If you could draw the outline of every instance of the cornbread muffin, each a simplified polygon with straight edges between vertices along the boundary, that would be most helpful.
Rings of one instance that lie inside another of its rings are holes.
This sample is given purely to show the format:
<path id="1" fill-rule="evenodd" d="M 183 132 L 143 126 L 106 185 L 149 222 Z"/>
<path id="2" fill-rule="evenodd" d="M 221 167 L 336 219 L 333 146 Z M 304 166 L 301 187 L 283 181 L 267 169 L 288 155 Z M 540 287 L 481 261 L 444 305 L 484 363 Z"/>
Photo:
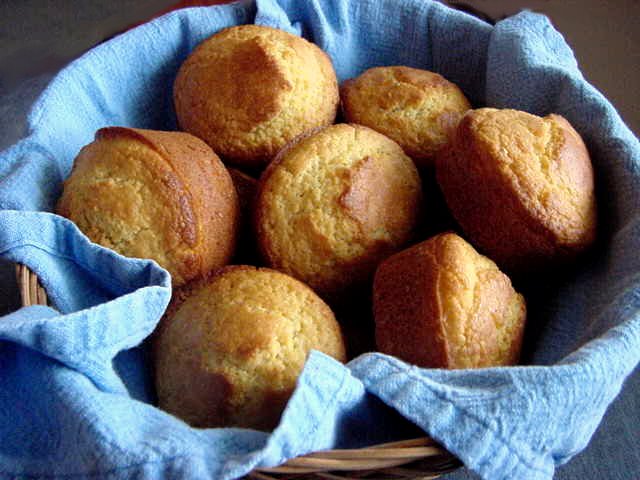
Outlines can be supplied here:
<path id="1" fill-rule="evenodd" d="M 256 204 L 256 230 L 260 249 L 267 264 L 307 283 L 324 297 L 332 299 L 352 287 L 371 278 L 379 261 L 402 247 L 411 237 L 419 218 L 422 196 L 419 176 L 413 163 L 395 142 L 365 126 L 337 124 L 300 139 L 281 152 L 261 177 Z"/>
<path id="2" fill-rule="evenodd" d="M 117 127 L 99 129 L 93 142 L 83 148 L 75 160 L 74 166 L 57 206 L 57 213 L 70 219 L 93 241 L 126 256 L 153 259 L 170 272 L 174 286 L 178 286 L 211 270 L 225 265 L 233 254 L 238 220 L 238 200 L 231 178 L 218 157 L 205 143 L 189 134 L 177 132 L 164 132 Z"/>
<path id="3" fill-rule="evenodd" d="M 343 82 L 340 90 L 342 106 L 346 121 L 368 126 L 396 141 L 415 162 L 419 166 L 433 166 L 435 154 L 447 143 L 449 133 L 465 112 L 471 108 L 470 104 L 459 88 L 440 75 L 429 71 L 401 66 L 371 68 L 356 78 Z"/>
<path id="4" fill-rule="evenodd" d="M 376 342 L 380 351 L 425 368 L 472 368 L 515 364 L 518 360 L 522 341 L 526 312 L 524 298 L 514 290 L 509 279 L 491 260 L 479 254 L 465 240 L 453 233 L 444 233 L 387 258 L 377 269 L 374 282 L 374 311 L 376 326 Z"/>
<path id="5" fill-rule="evenodd" d="M 332 123 L 336 115 L 339 98 L 336 75 L 329 57 L 318 47 L 304 39 L 280 30 L 258 25 L 243 25 L 223 30 L 201 43 L 181 66 L 174 87 L 174 101 L 179 124 L 185 130 L 203 139 L 219 154 L 231 162 L 244 167 L 264 167 L 286 143 L 305 131 Z"/>
<path id="6" fill-rule="evenodd" d="M 450 209 L 472 243 L 509 272 L 518 272 L 542 269 L 564 259 L 571 258 L 594 242 L 596 227 L 596 204 L 593 173 L 589 154 L 580 136 L 562 116 L 552 114 L 543 118 L 520 111 L 485 108 L 468 112 L 461 121 L 449 147 L 437 161 L 436 175 Z"/>
<path id="7" fill-rule="evenodd" d="M 243 427 L 267 430 L 275 427 L 310 351 L 318 350 L 345 362 L 345 348 L 339 327 L 330 308 L 306 285 L 280 272 L 246 266 L 228 266 L 204 280 L 188 284 L 177 292 L 162 322 L 155 343 L 156 384 L 160 407 L 196 427 Z"/>

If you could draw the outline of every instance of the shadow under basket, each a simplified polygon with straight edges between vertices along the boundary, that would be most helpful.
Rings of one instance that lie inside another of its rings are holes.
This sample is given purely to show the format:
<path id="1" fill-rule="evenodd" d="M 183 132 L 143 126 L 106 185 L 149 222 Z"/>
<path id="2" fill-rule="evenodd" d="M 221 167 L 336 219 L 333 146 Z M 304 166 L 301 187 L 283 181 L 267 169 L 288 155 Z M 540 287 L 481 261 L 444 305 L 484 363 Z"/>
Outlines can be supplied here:
<path id="1" fill-rule="evenodd" d="M 364 479 L 434 479 L 463 465 L 459 460 L 429 437 L 413 439 L 381 444 L 359 449 L 336 449 L 315 452 L 294 458 L 276 467 L 268 468 L 258 468 L 248 474 L 246 478 L 265 480 L 286 479 L 327 479 L 331 480 Z M 16 269 L 17 281 L 20 293 L 22 306 L 48 305 L 47 295 L 36 274 L 23 264 L 17 264 Z"/>

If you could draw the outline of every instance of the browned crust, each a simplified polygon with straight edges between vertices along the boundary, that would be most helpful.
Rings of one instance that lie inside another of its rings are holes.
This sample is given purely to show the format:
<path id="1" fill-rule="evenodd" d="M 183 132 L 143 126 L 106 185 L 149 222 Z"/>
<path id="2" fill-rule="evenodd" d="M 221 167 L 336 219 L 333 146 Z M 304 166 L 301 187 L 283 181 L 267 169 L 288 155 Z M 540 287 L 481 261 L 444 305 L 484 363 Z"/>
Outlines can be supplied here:
<path id="1" fill-rule="evenodd" d="M 301 290 L 304 290 L 314 296 L 318 296 L 316 292 L 303 282 L 280 271 L 266 267 L 258 267 L 250 265 L 227 265 L 218 269 L 209 271 L 203 276 L 195 279 L 178 288 L 174 289 L 171 300 L 164 314 L 160 324 L 160 328 L 156 330 L 155 334 L 159 334 L 163 322 L 168 322 L 180 308 L 183 303 L 197 291 L 206 286 L 214 284 L 218 280 L 227 273 L 236 271 L 257 272 L 268 272 L 286 276 L 296 283 Z M 333 312 L 330 307 L 322 302 L 323 316 L 335 319 Z M 337 332 L 341 332 L 336 321 Z M 347 357 L 343 357 L 339 359 L 344 362 Z"/>
<path id="2" fill-rule="evenodd" d="M 476 137 L 476 111 L 470 111 L 463 118 L 448 149 L 439 156 L 436 165 L 436 175 L 450 210 L 471 240 L 503 268 L 513 273 L 539 270 L 551 265 L 570 260 L 589 246 L 595 238 L 596 215 L 592 166 L 587 150 L 577 132 L 559 115 L 548 116 L 558 128 L 560 148 L 550 161 L 556 169 L 555 176 L 567 178 L 579 195 L 570 198 L 552 193 L 542 208 L 535 206 L 537 199 L 532 197 L 532 188 L 541 179 L 526 177 L 525 183 L 517 182 L 504 174 L 498 161 Z M 587 202 L 589 210 L 586 218 L 565 218 L 567 211 L 564 205 L 570 202 Z M 513 160 L 514 164 L 538 161 L 522 156 Z M 496 111 L 496 115 L 513 112 L 514 117 L 525 113 L 514 111 Z"/>
<path id="3" fill-rule="evenodd" d="M 593 168 L 587 148 L 581 136 L 565 118 L 556 114 L 550 114 L 547 118 L 552 119 L 563 132 L 564 139 L 558 157 L 558 162 L 560 166 L 560 171 L 570 176 L 574 185 L 578 185 L 581 191 L 587 192 L 593 204 L 589 223 L 585 225 L 586 229 L 575 244 L 565 253 L 570 257 L 586 249 L 595 242 L 597 222 L 597 205 L 595 199 L 594 187 L 595 183 Z"/>
<path id="4" fill-rule="evenodd" d="M 227 265 L 217 269 L 208 271 L 205 275 L 194 279 L 187 283 L 173 290 L 171 301 L 167 307 L 164 314 L 163 319 L 172 318 L 184 302 L 197 291 L 204 287 L 213 283 L 227 272 L 240 270 L 249 271 L 258 271 L 263 269 L 258 267 L 247 265 Z"/>
<path id="5" fill-rule="evenodd" d="M 200 428 L 207 428 L 213 425 L 221 425 L 230 414 L 232 410 L 230 400 L 234 392 L 234 386 L 227 376 L 218 372 L 207 372 L 194 360 L 185 362 L 185 367 L 180 379 L 184 382 L 184 390 L 188 390 L 188 396 L 181 392 L 170 392 L 181 396 L 179 402 L 167 402 L 162 391 L 164 384 L 156 379 L 156 387 L 159 398 L 158 407 L 181 418 L 193 427 Z M 190 414 L 185 417 L 186 411 Z M 202 412 L 207 414 L 195 414 Z"/>
<path id="6" fill-rule="evenodd" d="M 308 48 L 318 60 L 325 87 L 326 104 L 333 105 L 332 110 L 326 118 L 319 116 L 313 121 L 317 125 L 333 124 L 339 104 L 339 94 L 336 76 L 329 56 L 316 45 L 303 38 L 272 27 L 252 25 L 241 25 L 221 30 L 198 45 L 179 69 L 174 86 L 173 98 L 180 127 L 197 135 L 209 143 L 228 161 L 244 168 L 258 169 L 268 164 L 283 143 L 274 137 L 258 143 L 231 141 L 220 142 L 215 138 L 227 140 L 230 131 L 226 125 L 233 124 L 233 131 L 248 133 L 255 127 L 273 118 L 291 103 L 291 91 L 293 87 L 286 77 L 282 66 L 259 37 L 243 39 L 242 45 L 232 57 L 226 60 L 227 64 L 218 66 L 215 76 L 228 76 L 224 84 L 226 88 L 217 90 L 216 94 L 233 107 L 218 115 L 205 126 L 200 125 L 204 114 L 199 103 L 190 101 L 191 91 L 197 91 L 202 88 L 200 82 L 186 74 L 187 68 L 209 48 L 209 41 L 225 38 L 231 31 L 242 32 L 247 30 L 249 35 L 258 29 L 277 32 L 279 40 L 298 52 Z M 291 138 L 290 132 L 300 131 L 298 125 L 289 124 L 283 136 Z"/>
<path id="7" fill-rule="evenodd" d="M 522 313 L 519 318 L 519 322 L 515 327 L 511 344 L 511 348 L 509 350 L 507 358 L 504 364 L 507 365 L 515 365 L 520 364 L 522 348 L 524 340 L 524 334 L 528 316 L 526 302 L 523 295 Z"/>
<path id="8" fill-rule="evenodd" d="M 378 267 L 374 281 L 373 299 L 377 347 L 381 351 L 422 367 L 433 368 L 470 368 L 516 364 L 519 358 L 526 317 L 524 301 L 513 289 L 508 278 L 495 267 L 475 272 L 479 276 L 473 288 L 473 302 L 467 304 L 468 310 L 451 310 L 451 305 L 461 306 L 459 295 L 468 295 L 470 286 L 460 263 L 469 261 L 461 249 L 464 240 L 452 233 L 443 233 L 388 258 Z M 462 329 L 463 336 L 452 335 L 445 324 L 451 324 L 454 316 L 458 329 Z M 511 336 L 506 339 L 508 349 L 501 353 L 502 334 Z M 451 280 L 445 281 L 445 274 L 456 278 L 455 288 L 451 289 Z M 515 310 L 515 318 L 509 317 L 510 308 Z M 505 316 L 496 322 L 495 315 Z"/>
<path id="9" fill-rule="evenodd" d="M 347 215 L 357 222 L 363 237 L 367 237 L 382 224 L 393 230 L 400 229 L 406 220 L 398 216 L 389 207 L 389 198 L 396 200 L 403 198 L 403 185 L 393 184 L 379 172 L 375 164 L 374 158 L 370 156 L 365 156 L 353 166 L 349 173 L 349 182 L 345 189 L 338 199 L 338 202 Z M 420 210 L 420 201 L 410 209 L 416 220 L 411 223 L 416 223 Z"/>
<path id="10" fill-rule="evenodd" d="M 358 88 L 359 80 L 366 74 L 373 77 L 373 82 L 378 77 L 383 77 L 389 72 L 398 82 L 415 86 L 421 89 L 428 89 L 440 87 L 450 88 L 461 92 L 459 88 L 454 84 L 446 79 L 441 75 L 430 71 L 403 66 L 386 66 L 382 67 L 374 67 L 367 70 L 358 77 L 344 81 L 341 85 L 339 90 L 344 113 L 347 121 L 357 123 L 357 119 L 354 118 L 353 91 Z M 385 97 L 373 98 L 372 101 L 377 101 L 387 108 L 392 106 L 393 98 Z M 417 103 L 422 97 L 416 93 L 412 98 Z"/>
<path id="11" fill-rule="evenodd" d="M 413 68 L 404 66 L 391 67 L 394 71 L 394 75 L 397 80 L 403 83 L 407 83 L 424 88 L 441 87 L 454 87 L 458 89 L 456 85 L 446 79 L 440 74 L 422 69 Z"/>
<path id="12" fill-rule="evenodd" d="M 377 178 L 376 172 L 371 169 L 371 157 L 364 157 L 349 174 L 355 183 L 337 199 L 340 206 L 358 225 L 361 235 L 353 241 L 364 243 L 370 236 L 371 232 L 380 226 L 380 219 L 385 218 L 389 223 L 386 227 L 392 229 L 404 221 L 413 225 L 413 229 L 402 244 L 409 241 L 415 230 L 421 210 L 422 196 L 421 190 L 416 200 L 416 205 L 410 209 L 410 218 L 399 219 L 390 215 L 385 202 L 389 198 L 372 196 L 373 200 L 372 205 L 362 205 L 362 196 L 372 189 L 366 182 L 374 177 L 377 188 L 388 189 L 383 178 Z M 401 245 L 394 245 L 382 240 L 370 245 L 364 253 L 347 261 L 341 261 L 340 268 L 345 274 L 330 280 L 320 276 L 315 276 L 312 283 L 314 290 L 326 300 L 332 303 L 339 301 L 351 288 L 355 288 L 371 281 L 376 267 L 380 261 L 399 249 Z M 264 221 L 264 213 L 268 208 L 265 198 L 270 178 L 279 167 L 293 148 L 307 139 L 333 126 L 326 126 L 309 131 L 297 137 L 282 149 L 263 173 L 259 181 L 254 218 L 254 227 L 261 256 L 265 263 L 276 268 L 280 265 L 280 257 L 274 250 L 272 240 L 263 227 Z M 306 230 L 310 236 L 316 233 L 315 244 L 319 255 L 333 255 L 325 237 L 310 226 Z M 382 135 L 366 126 L 355 124 L 341 124 L 357 130 L 373 132 L 377 135 Z M 371 217 L 377 213 L 377 218 Z M 389 142 L 394 142 L 386 137 Z"/>
<path id="13" fill-rule="evenodd" d="M 219 95 L 227 95 L 233 98 L 236 103 L 234 126 L 237 130 L 248 131 L 256 124 L 272 118 L 280 109 L 280 99 L 278 93 L 290 91 L 292 87 L 285 77 L 281 67 L 264 46 L 258 38 L 246 38 L 243 43 L 243 48 L 238 51 L 228 65 L 224 65 L 217 74 L 223 74 L 225 70 L 232 72 L 251 72 L 251 81 L 240 82 L 230 86 L 236 88 L 231 92 L 215 92 Z M 183 84 L 188 85 L 190 80 L 182 78 L 185 67 L 188 63 L 190 58 L 198 58 L 202 51 L 209 48 L 208 42 L 213 39 L 220 38 L 232 30 L 241 31 L 249 29 L 253 31 L 254 25 L 225 28 L 201 42 L 194 50 L 179 70 L 176 80 L 176 89 L 179 90 Z M 249 159 L 244 149 L 233 153 L 225 152 L 230 156 L 235 157 L 237 153 L 242 158 Z M 273 28 L 261 26 L 260 29 L 279 31 Z M 198 84 L 191 87 L 197 88 Z"/>
<path id="14" fill-rule="evenodd" d="M 166 332 L 174 317 L 168 317 L 165 313 L 160 325 L 154 332 L 152 339 L 152 348 L 155 382 L 159 407 L 181 418 L 194 427 L 207 427 L 220 424 L 231 414 L 232 407 L 229 401 L 233 394 L 235 387 L 228 377 L 218 371 L 209 371 L 203 367 L 199 343 L 204 337 L 200 322 L 195 321 L 189 327 L 189 331 L 184 331 L 178 340 L 166 337 Z M 182 347 L 180 355 L 171 350 L 176 343 Z"/>
<path id="15" fill-rule="evenodd" d="M 319 60 L 319 64 L 325 78 L 331 80 L 329 83 L 329 89 L 327 97 L 333 106 L 333 114 L 323 124 L 315 128 L 320 128 L 328 126 L 334 123 L 340 106 L 340 92 L 336 73 L 331 59 L 327 53 L 316 45 L 308 41 L 313 47 L 313 51 L 315 55 Z"/>
<path id="16" fill-rule="evenodd" d="M 466 110 L 471 107 L 460 88 L 438 73 L 404 66 L 371 67 L 358 77 L 341 82 L 340 90 L 341 108 L 346 122 L 363 124 L 391 137 L 395 141 L 399 143 L 404 150 L 416 163 L 420 167 L 433 167 L 435 153 L 424 145 L 418 145 L 413 135 L 405 131 L 406 125 L 405 121 L 394 117 L 394 124 L 385 127 L 383 118 L 379 117 L 380 123 L 373 124 L 365 120 L 359 112 L 366 106 L 354 98 L 361 89 L 369 89 L 371 94 L 365 98 L 382 111 L 389 111 L 401 104 L 416 107 L 423 101 L 427 92 L 435 90 L 452 94 L 466 102 Z M 436 128 L 448 134 L 457 123 L 464 112 L 444 110 L 438 117 L 435 127 L 426 125 L 422 128 Z M 381 85 L 391 77 L 400 84 L 404 84 L 405 88 L 399 87 L 383 90 Z M 406 86 L 416 87 L 411 91 L 407 90 Z M 422 116 L 413 121 L 420 123 Z"/>
<path id="17" fill-rule="evenodd" d="M 288 382 L 284 385 L 274 385 L 266 384 L 258 397 L 249 399 L 250 407 L 233 405 L 232 397 L 236 391 L 244 391 L 233 375 L 228 376 L 223 368 L 216 363 L 205 367 L 199 352 L 205 334 L 199 330 L 201 323 L 194 318 L 194 326 L 182 324 L 179 331 L 173 330 L 173 335 L 180 334 L 178 345 L 182 354 L 177 358 L 167 357 L 167 350 L 172 344 L 166 334 L 177 313 L 185 301 L 203 288 L 216 288 L 215 284 L 231 273 L 242 272 L 268 272 L 272 281 L 286 280 L 298 294 L 303 293 L 302 298 L 314 298 L 311 304 L 315 313 L 321 317 L 319 335 L 337 340 L 331 355 L 340 361 L 346 361 L 344 342 L 340 328 L 331 309 L 305 284 L 283 273 L 267 268 L 261 268 L 245 265 L 230 265 L 211 273 L 176 290 L 160 327 L 154 333 L 154 350 L 155 364 L 159 365 L 161 377 L 155 374 L 162 407 L 186 420 L 193 426 L 205 427 L 224 426 L 242 426 L 267 430 L 274 428 L 292 391 Z M 268 317 L 260 318 L 261 312 L 254 312 L 261 327 L 254 330 L 248 329 L 244 323 L 237 324 L 228 330 L 217 331 L 214 341 L 214 351 L 223 359 L 229 354 L 233 359 L 229 364 L 236 367 L 247 362 L 260 350 L 264 349 L 269 342 L 273 329 Z M 185 348 L 184 342 L 195 342 L 192 348 Z M 256 282 L 258 289 L 263 285 Z M 250 384 L 259 380 L 251 379 Z M 306 336 L 312 340 L 317 337 Z M 284 367 L 289 368 L 285 362 Z"/>
<path id="18" fill-rule="evenodd" d="M 191 207 L 193 214 L 186 217 L 187 221 L 175 227 L 182 232 L 185 242 L 194 249 L 193 262 L 186 263 L 181 273 L 187 282 L 227 263 L 232 256 L 236 240 L 239 218 L 238 198 L 230 176 L 220 159 L 206 143 L 190 134 L 181 132 L 167 132 L 120 127 L 108 127 L 97 131 L 96 140 L 127 137 L 145 143 L 163 157 L 171 167 L 173 172 L 181 181 L 182 189 L 170 189 L 175 202 L 181 205 L 188 203 Z"/>
<path id="19" fill-rule="evenodd" d="M 340 105 L 341 111 L 346 122 L 353 122 L 353 113 L 351 97 L 351 93 L 355 85 L 356 78 L 352 78 L 343 81 L 339 87 Z"/>
<path id="20" fill-rule="evenodd" d="M 379 265 L 374 278 L 373 295 L 373 306 L 376 328 L 375 334 L 377 347 L 380 351 L 423 367 L 440 368 L 447 368 L 449 364 L 449 354 L 441 319 L 441 307 L 436 289 L 438 271 L 438 266 L 434 255 L 424 242 L 388 258 Z"/>
<path id="21" fill-rule="evenodd" d="M 304 140 L 329 127 L 323 126 L 304 132 L 297 136 L 283 147 L 277 154 L 262 173 L 258 181 L 255 197 L 253 220 L 253 228 L 256 235 L 258 250 L 261 258 L 268 264 L 273 264 L 275 259 L 272 244 L 262 227 L 263 221 L 263 217 L 262 213 L 265 209 L 264 196 L 267 184 L 274 171 L 284 160 L 291 149 Z"/>
<path id="22" fill-rule="evenodd" d="M 158 359 L 158 344 L 159 340 L 184 302 L 200 289 L 212 283 L 222 275 L 229 271 L 241 270 L 250 271 L 257 271 L 258 267 L 246 265 L 228 265 L 217 269 L 209 271 L 202 276 L 193 279 L 185 284 L 173 289 L 171 299 L 158 325 L 151 336 L 152 354 L 154 359 Z"/>

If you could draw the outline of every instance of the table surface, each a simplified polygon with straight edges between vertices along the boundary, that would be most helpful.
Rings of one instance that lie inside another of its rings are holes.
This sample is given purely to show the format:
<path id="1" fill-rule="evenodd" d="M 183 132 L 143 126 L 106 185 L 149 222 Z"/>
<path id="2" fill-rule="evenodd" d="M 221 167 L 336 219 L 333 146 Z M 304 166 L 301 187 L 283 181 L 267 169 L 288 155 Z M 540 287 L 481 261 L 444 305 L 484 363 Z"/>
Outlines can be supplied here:
<path id="1" fill-rule="evenodd" d="M 29 108 L 59 68 L 98 42 L 170 6 L 176 0 L 121 0 L 106 2 L 86 2 L 82 0 L 6 0 L 0 3 L 0 17 L 2 24 L 2 47 L 0 54 L 0 151 L 14 143 L 26 134 L 26 118 Z M 603 7 L 607 2 L 569 0 L 561 2 L 535 1 L 470 0 L 463 3 L 482 9 L 495 18 L 514 13 L 524 6 L 546 11 L 571 44 L 586 75 L 619 109 L 634 132 L 640 131 L 640 92 L 638 88 L 640 57 L 640 2 L 633 0 L 618 1 L 615 8 Z M 567 464 L 558 468 L 555 478 L 559 480 L 605 479 L 610 480 L 636 480 L 640 478 L 640 368 L 626 382 L 619 396 L 610 407 L 587 449 Z M 12 264 L 0 260 L 0 315 L 18 309 L 19 302 Z M 456 480 L 479 478 L 470 472 L 463 469 L 441 478 Z M 610 39 L 609 49 L 601 43 L 602 38 Z M 20 58 L 28 58 L 29 62 L 21 62 Z"/>

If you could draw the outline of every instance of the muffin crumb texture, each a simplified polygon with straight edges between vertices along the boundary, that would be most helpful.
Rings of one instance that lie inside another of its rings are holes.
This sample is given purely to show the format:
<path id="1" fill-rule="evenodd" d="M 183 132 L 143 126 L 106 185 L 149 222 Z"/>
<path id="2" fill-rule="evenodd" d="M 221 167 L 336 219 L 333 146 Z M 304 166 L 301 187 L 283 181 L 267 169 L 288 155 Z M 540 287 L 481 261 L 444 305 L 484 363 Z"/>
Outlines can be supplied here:
<path id="1" fill-rule="evenodd" d="M 413 164 L 398 145 L 386 137 L 368 128 L 356 125 L 337 124 L 302 139 L 283 151 L 261 177 L 256 208 L 256 228 L 261 249 L 268 264 L 274 268 L 284 271 L 307 283 L 323 295 L 334 296 L 371 277 L 378 262 L 399 249 L 411 238 L 421 212 L 422 195 L 419 177 Z"/>
<path id="2" fill-rule="evenodd" d="M 95 141 L 83 148 L 76 159 L 70 177 L 65 181 L 63 193 L 57 205 L 57 213 L 70 219 L 93 241 L 126 256 L 153 259 L 170 272 L 175 287 L 228 263 L 235 245 L 238 217 L 238 199 L 229 174 L 213 151 L 201 140 L 183 132 L 163 132 L 115 127 L 98 130 Z"/>
<path id="3" fill-rule="evenodd" d="M 320 48 L 304 39 L 280 30 L 256 25 L 244 25 L 223 30 L 201 43 L 181 66 L 174 87 L 174 99 L 178 120 L 181 128 L 203 139 L 219 154 L 232 163 L 249 168 L 265 167 L 283 145 L 308 130 L 334 122 L 339 100 L 337 81 L 330 59 Z"/>
<path id="4" fill-rule="evenodd" d="M 371 68 L 356 78 L 344 82 L 340 89 L 343 112 L 347 121 L 368 126 L 396 141 L 415 162 L 419 166 L 432 166 L 437 152 L 446 145 L 450 134 L 462 116 L 471 106 L 461 90 L 454 84 L 439 74 L 425 70 L 401 66 Z"/>
<path id="5" fill-rule="evenodd" d="M 518 360 L 522 339 L 526 314 L 525 299 L 514 290 L 508 277 L 489 259 L 479 254 L 464 240 L 454 233 L 441 234 L 390 257 L 379 266 L 374 280 L 374 308 L 377 347 L 381 351 L 422 367 L 433 368 L 473 368 L 515 364 Z"/>
<path id="6" fill-rule="evenodd" d="M 520 111 L 485 108 L 468 112 L 461 121 L 451 144 L 438 160 L 436 170 L 437 177 L 449 207 L 471 242 L 507 270 L 517 272 L 541 269 L 574 257 L 594 242 L 596 229 L 596 207 L 593 172 L 589 154 L 580 136 L 563 117 L 552 114 L 543 118 Z"/>
<path id="7" fill-rule="evenodd" d="M 185 286 L 175 297 L 164 319 L 155 345 L 156 357 L 156 383 L 160 407 L 197 427 L 237 426 L 267 430 L 275 427 L 311 349 L 318 350 L 345 362 L 345 349 L 340 329 L 330 308 L 307 286 L 287 275 L 268 269 L 245 266 L 231 266 L 223 269 L 206 280 Z"/>

